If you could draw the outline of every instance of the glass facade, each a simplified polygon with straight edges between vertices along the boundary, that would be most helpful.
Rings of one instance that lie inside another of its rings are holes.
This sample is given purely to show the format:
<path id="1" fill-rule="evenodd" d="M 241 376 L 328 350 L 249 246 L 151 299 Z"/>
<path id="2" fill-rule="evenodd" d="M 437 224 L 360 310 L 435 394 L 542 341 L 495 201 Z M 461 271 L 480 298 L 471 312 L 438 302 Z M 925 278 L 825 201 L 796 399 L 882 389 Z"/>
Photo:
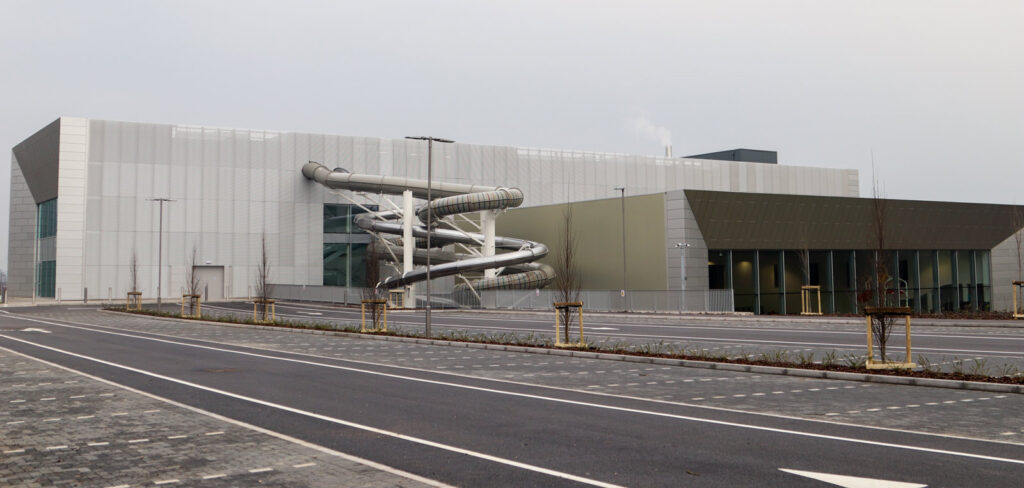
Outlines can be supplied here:
<path id="1" fill-rule="evenodd" d="M 879 304 L 911 307 L 916 313 L 937 313 L 943 311 L 991 310 L 991 253 L 986 250 L 890 250 L 880 253 L 870 250 L 758 250 L 709 250 L 709 288 L 714 289 L 733 288 L 736 310 L 765 314 L 800 313 L 800 289 L 804 284 L 821 286 L 823 311 L 827 313 L 852 314 L 861 312 L 864 307 Z M 884 271 L 876 275 L 876 261 Z"/>
<path id="2" fill-rule="evenodd" d="M 354 217 L 367 211 L 355 205 L 333 204 L 325 204 L 323 210 L 323 230 L 324 234 L 323 255 L 323 286 L 363 287 L 366 283 L 366 251 L 372 237 L 353 223 Z M 367 205 L 368 210 L 377 210 L 377 206 Z"/>
<path id="3" fill-rule="evenodd" d="M 734 292 L 735 311 L 756 312 L 759 308 L 758 299 L 759 295 L 758 290 L 757 253 L 753 251 L 732 251 L 732 285 Z M 715 253 L 709 251 L 709 255 Z"/>
<path id="4" fill-rule="evenodd" d="M 37 204 L 37 229 L 36 290 L 36 296 L 43 297 L 55 297 L 55 280 L 56 276 L 55 245 L 57 225 L 57 199 L 52 199 Z"/>
<path id="5" fill-rule="evenodd" d="M 55 237 L 57 224 L 57 199 L 52 199 L 38 204 L 37 208 L 38 222 L 38 238 Z"/>

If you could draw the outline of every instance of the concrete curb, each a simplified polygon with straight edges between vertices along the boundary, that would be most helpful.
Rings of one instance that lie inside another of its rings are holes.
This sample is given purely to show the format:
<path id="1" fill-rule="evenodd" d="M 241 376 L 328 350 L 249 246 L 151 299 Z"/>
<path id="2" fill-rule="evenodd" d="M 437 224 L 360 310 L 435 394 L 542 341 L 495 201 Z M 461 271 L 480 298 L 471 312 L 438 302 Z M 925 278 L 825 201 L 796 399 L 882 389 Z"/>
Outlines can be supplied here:
<path id="1" fill-rule="evenodd" d="M 681 359 L 662 358 L 559 349 L 442 340 L 421 338 L 375 335 L 338 331 L 240 324 L 199 320 L 184 320 L 190 322 L 241 328 L 284 331 L 316 335 L 328 335 L 364 339 L 400 342 L 547 355 L 670 366 L 775 375 L 899 385 L 1005 393 L 1024 394 L 1024 385 L 896 376 L 861 373 L 727 363 Z M 144 315 L 152 319 L 181 322 L 182 319 Z M 126 312 L 103 310 L 104 312 L 122 314 Z"/>

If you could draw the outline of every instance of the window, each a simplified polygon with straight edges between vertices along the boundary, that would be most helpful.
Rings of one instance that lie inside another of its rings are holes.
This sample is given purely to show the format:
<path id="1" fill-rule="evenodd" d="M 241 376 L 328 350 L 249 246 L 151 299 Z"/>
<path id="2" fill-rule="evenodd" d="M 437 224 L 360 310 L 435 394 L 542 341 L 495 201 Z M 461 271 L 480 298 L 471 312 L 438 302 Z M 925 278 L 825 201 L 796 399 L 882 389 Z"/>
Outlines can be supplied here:
<path id="1" fill-rule="evenodd" d="M 324 204 L 323 211 L 323 232 L 326 234 L 342 234 L 365 233 L 355 225 L 353 221 L 356 216 L 367 212 L 363 208 L 354 205 L 340 204 Z M 366 205 L 365 207 L 374 211 L 378 210 L 378 206 L 374 205 Z"/>
<path id="2" fill-rule="evenodd" d="M 364 287 L 366 272 L 366 248 L 372 237 L 353 223 L 353 219 L 358 215 L 367 211 L 357 205 L 336 204 L 324 204 L 323 219 L 324 242 L 323 247 L 323 286 Z M 365 205 L 370 210 L 378 210 L 376 205 Z"/>
<path id="3" fill-rule="evenodd" d="M 37 240 L 36 283 L 36 295 L 42 297 L 55 297 L 56 266 L 55 255 L 55 239 L 57 227 L 57 199 L 52 199 L 37 204 Z"/>
<path id="4" fill-rule="evenodd" d="M 55 237 L 56 233 L 57 219 L 57 199 L 52 199 L 38 204 L 37 209 L 38 218 L 37 227 L 37 238 Z"/>

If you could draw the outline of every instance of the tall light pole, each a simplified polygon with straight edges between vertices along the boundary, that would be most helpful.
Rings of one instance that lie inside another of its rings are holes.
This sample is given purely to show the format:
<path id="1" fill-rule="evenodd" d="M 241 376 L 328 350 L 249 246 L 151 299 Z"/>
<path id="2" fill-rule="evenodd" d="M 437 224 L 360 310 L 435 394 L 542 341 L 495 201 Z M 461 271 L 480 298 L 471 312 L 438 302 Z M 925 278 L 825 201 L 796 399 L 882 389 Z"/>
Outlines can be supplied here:
<path id="1" fill-rule="evenodd" d="M 426 140 L 428 143 L 428 164 L 427 187 L 427 232 L 426 245 L 427 249 L 426 258 L 426 291 L 427 301 L 425 311 L 425 336 L 429 338 L 431 335 L 431 292 L 430 287 L 431 279 L 430 275 L 431 237 L 431 228 L 433 224 L 432 209 L 432 196 L 431 192 L 432 186 L 432 143 L 436 141 L 442 143 L 454 143 L 454 141 L 446 139 L 427 136 L 409 136 L 405 139 L 420 140 Z"/>
<path id="2" fill-rule="evenodd" d="M 690 247 L 690 243 L 680 242 L 675 244 L 675 248 L 680 249 L 680 260 L 681 282 L 681 310 L 685 310 L 685 295 L 686 283 L 685 260 L 685 249 Z"/>
<path id="3" fill-rule="evenodd" d="M 149 200 L 152 201 L 159 202 L 159 221 L 158 244 L 158 272 L 157 295 L 157 309 L 159 312 L 161 305 L 161 294 L 162 272 L 162 233 L 163 221 L 162 217 L 163 213 L 163 206 L 165 202 L 171 202 L 175 200 L 167 198 L 154 198 Z"/>
<path id="4" fill-rule="evenodd" d="M 622 248 L 622 285 L 621 294 L 624 298 L 626 289 L 626 274 L 627 270 L 626 263 L 626 240 L 625 217 L 624 197 L 625 187 L 616 187 L 614 190 L 620 191 L 621 215 L 621 226 Z"/>

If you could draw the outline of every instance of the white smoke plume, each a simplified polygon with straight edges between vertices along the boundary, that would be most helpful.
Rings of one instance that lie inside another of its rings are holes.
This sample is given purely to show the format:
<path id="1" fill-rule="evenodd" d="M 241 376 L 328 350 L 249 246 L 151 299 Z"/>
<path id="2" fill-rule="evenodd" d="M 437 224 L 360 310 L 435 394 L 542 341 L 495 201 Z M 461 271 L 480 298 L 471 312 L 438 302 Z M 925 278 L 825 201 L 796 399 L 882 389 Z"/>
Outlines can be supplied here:
<path id="1" fill-rule="evenodd" d="M 646 116 L 641 115 L 627 119 L 627 126 L 633 131 L 636 136 L 642 136 L 653 141 L 657 141 L 663 146 L 670 146 L 672 143 L 672 135 L 670 130 L 665 127 L 653 124 Z"/>

